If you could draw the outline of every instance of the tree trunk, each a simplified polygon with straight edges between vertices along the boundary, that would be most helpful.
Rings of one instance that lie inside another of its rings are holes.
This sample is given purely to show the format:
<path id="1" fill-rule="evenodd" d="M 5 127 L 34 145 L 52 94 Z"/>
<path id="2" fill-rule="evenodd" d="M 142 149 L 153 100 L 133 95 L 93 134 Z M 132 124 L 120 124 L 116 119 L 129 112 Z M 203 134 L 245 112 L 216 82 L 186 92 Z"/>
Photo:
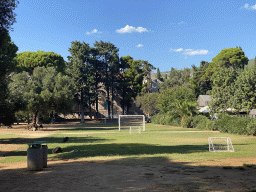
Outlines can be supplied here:
<path id="1" fill-rule="evenodd" d="M 84 123 L 84 106 L 83 97 L 83 93 L 81 90 L 81 123 Z"/>
<path id="2" fill-rule="evenodd" d="M 92 120 L 91 106 L 91 95 L 89 95 L 89 109 L 90 113 L 89 111 L 90 115 L 90 120 Z"/>
<path id="3" fill-rule="evenodd" d="M 111 106 L 112 112 L 112 118 L 113 120 L 114 111 L 113 113 L 114 110 L 113 109 L 114 97 L 113 84 L 112 85 L 112 94 L 111 92 L 112 96 Z"/>
<path id="4" fill-rule="evenodd" d="M 36 118 L 36 125 L 39 126 L 40 122 L 40 118 L 41 112 L 39 111 L 37 111 Z"/>
<path id="5" fill-rule="evenodd" d="M 98 120 L 98 96 L 97 91 L 98 87 L 97 84 L 97 80 L 96 82 L 95 88 L 96 92 L 96 120 Z"/>

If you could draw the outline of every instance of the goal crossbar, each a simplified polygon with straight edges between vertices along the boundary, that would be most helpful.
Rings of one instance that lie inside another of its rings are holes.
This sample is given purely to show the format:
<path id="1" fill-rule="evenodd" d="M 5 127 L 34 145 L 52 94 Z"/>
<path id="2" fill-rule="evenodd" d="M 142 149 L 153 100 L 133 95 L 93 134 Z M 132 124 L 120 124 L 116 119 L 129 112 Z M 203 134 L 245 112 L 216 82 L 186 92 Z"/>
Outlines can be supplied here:
<path id="1" fill-rule="evenodd" d="M 128 119 L 132 119 L 137 117 L 142 119 L 141 122 L 142 130 L 145 131 L 145 116 L 143 115 L 119 115 L 118 118 L 119 131 L 121 131 L 121 121 L 122 117 L 126 117 Z"/>

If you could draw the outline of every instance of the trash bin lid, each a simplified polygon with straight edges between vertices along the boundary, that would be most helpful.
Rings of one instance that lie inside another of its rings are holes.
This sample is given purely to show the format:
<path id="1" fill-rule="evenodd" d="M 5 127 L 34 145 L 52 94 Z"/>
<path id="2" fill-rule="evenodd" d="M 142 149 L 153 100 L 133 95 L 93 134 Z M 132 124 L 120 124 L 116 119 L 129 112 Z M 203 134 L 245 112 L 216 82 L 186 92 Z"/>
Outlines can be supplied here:
<path id="1" fill-rule="evenodd" d="M 34 141 L 34 143 L 40 144 L 47 143 L 47 141 Z"/>
<path id="2" fill-rule="evenodd" d="M 28 143 L 29 148 L 36 148 L 37 149 L 41 148 L 41 144 L 39 143 Z"/>

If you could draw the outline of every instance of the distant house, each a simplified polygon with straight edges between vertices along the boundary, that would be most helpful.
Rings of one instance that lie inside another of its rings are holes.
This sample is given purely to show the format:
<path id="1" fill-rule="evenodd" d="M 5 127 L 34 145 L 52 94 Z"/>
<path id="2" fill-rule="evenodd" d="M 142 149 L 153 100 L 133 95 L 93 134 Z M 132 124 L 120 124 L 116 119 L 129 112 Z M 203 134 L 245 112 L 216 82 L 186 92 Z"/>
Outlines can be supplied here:
<path id="1" fill-rule="evenodd" d="M 203 107 L 207 106 L 208 104 L 211 100 L 210 95 L 199 95 L 197 102 L 198 102 L 200 108 Z"/>
<path id="2" fill-rule="evenodd" d="M 159 86 L 162 82 L 158 79 L 156 78 L 154 73 L 155 72 L 151 71 L 149 77 L 152 83 L 151 84 L 150 92 L 152 93 L 157 92 L 158 92 L 158 88 Z M 146 77 L 143 81 L 143 83 L 146 83 L 147 82 Z"/>
<path id="3" fill-rule="evenodd" d="M 256 109 L 252 109 L 249 113 L 249 115 L 251 118 L 255 118 L 256 116 Z"/>

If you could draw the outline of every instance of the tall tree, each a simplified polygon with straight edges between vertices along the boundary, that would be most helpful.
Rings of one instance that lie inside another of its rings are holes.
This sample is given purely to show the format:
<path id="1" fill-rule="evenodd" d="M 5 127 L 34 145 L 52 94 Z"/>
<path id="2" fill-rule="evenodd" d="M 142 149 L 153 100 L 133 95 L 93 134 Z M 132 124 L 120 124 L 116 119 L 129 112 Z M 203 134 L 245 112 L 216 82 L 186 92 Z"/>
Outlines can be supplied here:
<path id="1" fill-rule="evenodd" d="M 60 72 L 64 73 L 66 68 L 65 62 L 62 56 L 53 52 L 46 52 L 42 51 L 32 52 L 28 51 L 26 52 L 18 53 L 16 57 L 14 58 L 17 63 L 18 71 L 26 71 L 32 74 L 34 68 L 39 66 L 42 67 L 55 67 L 58 72 Z"/>
<path id="2" fill-rule="evenodd" d="M 213 85 L 211 93 L 212 100 L 209 105 L 212 111 L 217 112 L 227 108 L 232 107 L 232 96 L 234 93 L 234 83 L 238 75 L 244 68 L 244 66 L 248 64 L 249 59 L 245 56 L 243 51 L 239 48 L 229 48 L 221 51 L 217 56 L 213 58 L 206 71 L 204 78 L 209 80 L 213 82 Z"/>
<path id="3" fill-rule="evenodd" d="M 1 30 L 5 30 L 7 31 L 12 30 L 11 25 L 13 25 L 16 21 L 16 14 L 13 12 L 19 2 L 20 1 L 14 0 L 1 0 L 0 3 L 0 32 Z"/>
<path id="4" fill-rule="evenodd" d="M 60 112 L 65 114 L 71 111 L 72 108 L 73 90 L 74 85 L 72 80 L 67 76 L 62 75 L 61 73 L 57 73 L 56 69 L 53 67 L 46 68 L 44 67 L 37 67 L 33 70 L 33 74 L 31 75 L 27 72 L 24 71 L 20 73 L 12 75 L 11 80 L 9 87 L 12 100 L 13 103 L 18 103 L 24 106 L 20 110 L 28 111 L 34 114 L 34 126 L 39 125 L 39 118 L 41 113 L 48 113 L 52 111 Z"/>
<path id="5" fill-rule="evenodd" d="M 201 78 L 205 75 L 207 67 L 208 67 L 209 63 L 205 61 L 202 61 L 201 60 L 199 68 L 194 65 L 192 65 L 193 76 L 194 77 L 190 78 L 190 83 L 192 87 L 195 92 L 197 98 L 199 95 L 203 95 L 208 94 L 208 93 L 212 88 L 212 81 Z"/>
<path id="6" fill-rule="evenodd" d="M 108 106 L 108 116 L 110 119 L 111 107 L 111 105 L 113 110 L 113 104 L 112 106 L 113 100 L 114 79 L 117 77 L 116 71 L 118 71 L 119 64 L 118 55 L 119 50 L 116 46 L 109 42 L 102 42 L 104 41 L 97 42 L 97 40 L 94 44 L 95 47 L 98 51 L 99 56 L 98 60 L 103 64 L 103 68 L 104 68 L 102 72 L 103 80 L 107 93 L 107 98 L 106 98 Z M 110 100 L 110 88 L 112 91 L 112 103 Z"/>
<path id="7" fill-rule="evenodd" d="M 160 72 L 159 68 L 157 68 L 156 78 L 160 80 L 161 81 L 163 81 L 163 78 Z"/>
<path id="8" fill-rule="evenodd" d="M 10 102 L 8 86 L 7 87 L 8 81 L 8 77 L 10 73 L 14 70 L 15 66 L 13 59 L 16 55 L 18 48 L 15 44 L 11 42 L 11 39 L 8 31 L 11 30 L 11 25 L 16 22 L 16 18 L 14 17 L 17 15 L 13 12 L 19 2 L 15 0 L 4 0 L 0 1 L 0 34 L 0 124 L 2 123 L 9 126 L 13 123 L 15 119 L 14 114 L 14 108 Z"/>
<path id="9" fill-rule="evenodd" d="M 11 103 L 9 101 L 9 96 L 8 83 L 9 75 L 15 68 L 15 64 L 13 60 L 13 59 L 16 55 L 17 50 L 18 52 L 18 48 L 12 41 L 11 43 L 11 39 L 7 30 L 3 29 L 4 30 L 0 30 L 0 40 L 1 38 L 0 45 L 0 123 L 2 123 L 9 126 L 13 123 L 15 119 L 14 116 L 14 110 L 15 110 Z"/>
<path id="10" fill-rule="evenodd" d="M 251 109 L 256 108 L 256 90 L 255 92 L 256 86 L 256 65 L 253 65 L 243 70 L 236 79 L 234 84 L 232 98 L 230 101 L 233 108 L 234 108 L 238 111 L 242 110 L 246 110 L 247 112 L 248 113 Z"/>
<path id="11" fill-rule="evenodd" d="M 141 60 L 140 60 L 141 62 L 142 68 L 142 72 L 143 74 L 142 75 L 144 76 L 143 81 L 144 82 L 142 86 L 143 86 L 142 88 L 142 92 L 150 93 L 148 92 L 150 92 L 150 88 L 152 87 L 151 73 L 153 69 L 154 71 L 155 67 L 147 61 Z"/>
<path id="12" fill-rule="evenodd" d="M 71 56 L 68 56 L 69 64 L 69 72 L 72 77 L 76 83 L 76 92 L 75 96 L 77 103 L 81 105 L 81 122 L 84 122 L 84 110 L 86 106 L 89 107 L 91 106 L 91 97 L 93 92 L 94 86 L 94 75 L 95 71 L 92 64 L 90 62 L 91 53 L 91 49 L 89 45 L 84 42 L 83 42 L 73 41 L 75 42 L 71 42 L 71 48 L 69 48 L 69 53 L 70 51 Z"/>

